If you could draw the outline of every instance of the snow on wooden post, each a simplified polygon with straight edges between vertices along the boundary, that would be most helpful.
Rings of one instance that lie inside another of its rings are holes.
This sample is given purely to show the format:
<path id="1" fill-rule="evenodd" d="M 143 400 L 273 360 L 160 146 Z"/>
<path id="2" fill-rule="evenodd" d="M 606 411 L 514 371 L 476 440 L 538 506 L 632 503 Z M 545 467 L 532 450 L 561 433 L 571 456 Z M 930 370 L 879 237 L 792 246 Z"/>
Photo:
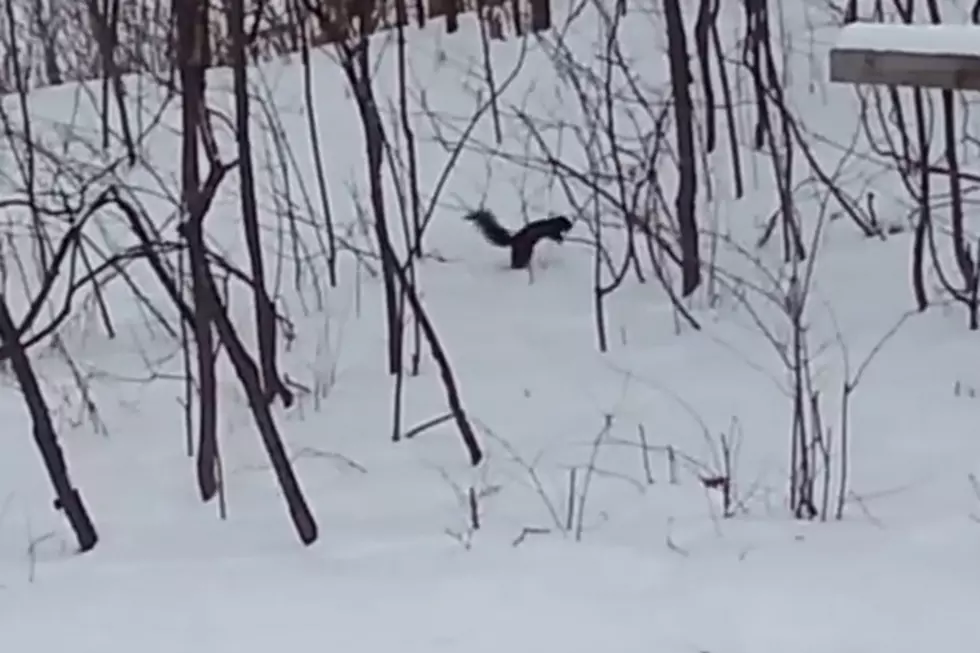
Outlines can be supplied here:
<path id="1" fill-rule="evenodd" d="M 879 84 L 960 90 L 980 90 L 980 26 L 966 25 L 921 25 L 866 23 L 853 23 L 843 27 L 836 44 L 830 51 L 830 81 L 857 84 Z"/>

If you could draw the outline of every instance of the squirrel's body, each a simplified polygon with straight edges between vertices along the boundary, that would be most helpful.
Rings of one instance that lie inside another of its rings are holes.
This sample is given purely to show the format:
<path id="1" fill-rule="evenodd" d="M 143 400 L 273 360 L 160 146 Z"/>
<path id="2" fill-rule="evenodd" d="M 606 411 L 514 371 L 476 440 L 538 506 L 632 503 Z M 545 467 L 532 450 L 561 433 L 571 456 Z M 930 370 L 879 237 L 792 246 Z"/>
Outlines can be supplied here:
<path id="1" fill-rule="evenodd" d="M 563 242 L 565 234 L 571 229 L 572 223 L 567 217 L 559 216 L 530 222 L 514 233 L 502 226 L 492 212 L 486 209 L 479 209 L 466 214 L 465 219 L 475 224 L 488 242 L 499 247 L 511 247 L 511 269 L 523 269 L 528 267 L 536 244 L 544 237 L 559 243 Z"/>

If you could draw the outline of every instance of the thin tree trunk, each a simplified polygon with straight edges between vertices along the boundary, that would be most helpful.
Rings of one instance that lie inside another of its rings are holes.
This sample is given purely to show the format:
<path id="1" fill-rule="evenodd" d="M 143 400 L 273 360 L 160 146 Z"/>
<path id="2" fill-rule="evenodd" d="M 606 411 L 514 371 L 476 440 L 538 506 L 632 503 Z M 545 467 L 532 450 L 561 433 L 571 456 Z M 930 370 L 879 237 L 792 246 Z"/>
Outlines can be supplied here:
<path id="1" fill-rule="evenodd" d="M 240 195 L 243 224 L 251 268 L 256 320 L 256 333 L 266 401 L 271 403 L 278 394 L 287 408 L 293 404 L 293 395 L 283 383 L 278 372 L 276 344 L 276 317 L 273 302 L 266 289 L 262 251 L 256 204 L 255 188 L 249 124 L 249 100 L 246 63 L 246 37 L 244 25 L 245 13 L 243 0 L 228 0 L 227 5 L 230 56 L 233 72 L 233 81 L 235 101 L 235 126 L 239 157 Z"/>
<path id="2" fill-rule="evenodd" d="M 202 0 L 198 2 L 174 0 L 172 5 L 176 20 L 178 61 L 182 95 L 182 197 L 186 220 L 184 234 L 187 238 L 192 280 L 192 292 L 195 316 L 194 329 L 197 353 L 197 370 L 199 390 L 198 413 L 199 441 L 197 455 L 197 476 L 200 493 L 205 502 L 211 500 L 217 492 L 216 460 L 217 454 L 217 401 L 213 335 L 209 317 L 212 308 L 207 305 L 208 295 L 205 291 L 209 275 L 203 233 L 204 211 L 198 210 L 201 203 L 199 152 L 201 121 L 203 114 L 206 65 L 209 61 L 206 6 Z"/>
<path id="3" fill-rule="evenodd" d="M 691 76 L 689 68 L 689 58 L 681 6 L 678 0 L 663 0 L 666 26 L 674 105 L 679 167 L 679 183 L 675 200 L 680 242 L 682 281 L 682 295 L 686 297 L 692 294 L 700 284 L 701 276 L 698 230 L 696 216 L 697 168 L 693 132 L 693 104 L 690 93 Z"/>
<path id="4" fill-rule="evenodd" d="M 94 548 L 98 541 L 97 533 L 78 490 L 73 487 L 64 456 L 58 441 L 53 422 L 37 378 L 18 335 L 17 330 L 10 313 L 5 296 L 0 295 L 0 339 L 9 355 L 13 372 L 20 386 L 33 423 L 34 438 L 56 494 L 55 507 L 62 510 L 76 536 L 80 552 L 86 552 Z"/>

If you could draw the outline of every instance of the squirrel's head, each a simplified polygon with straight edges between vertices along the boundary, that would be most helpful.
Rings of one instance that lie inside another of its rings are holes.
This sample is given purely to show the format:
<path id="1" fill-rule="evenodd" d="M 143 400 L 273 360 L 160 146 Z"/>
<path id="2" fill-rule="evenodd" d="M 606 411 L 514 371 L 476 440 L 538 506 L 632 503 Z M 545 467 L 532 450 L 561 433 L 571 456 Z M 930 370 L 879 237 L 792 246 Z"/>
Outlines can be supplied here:
<path id="1" fill-rule="evenodd" d="M 571 220 L 565 216 L 556 216 L 552 218 L 557 226 L 556 235 L 559 242 L 563 239 L 567 232 L 570 231 L 573 225 Z"/>

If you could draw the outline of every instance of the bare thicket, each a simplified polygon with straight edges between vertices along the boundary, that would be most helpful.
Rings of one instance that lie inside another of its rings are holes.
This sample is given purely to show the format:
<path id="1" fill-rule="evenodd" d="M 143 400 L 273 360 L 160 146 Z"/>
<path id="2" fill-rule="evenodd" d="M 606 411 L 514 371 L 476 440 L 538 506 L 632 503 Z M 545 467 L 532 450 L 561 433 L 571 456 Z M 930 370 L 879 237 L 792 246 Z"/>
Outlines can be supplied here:
<path id="1" fill-rule="evenodd" d="M 425 237 L 459 158 L 475 154 L 545 176 L 586 229 L 592 254 L 595 333 L 599 351 L 611 350 L 606 303 L 628 278 L 662 293 L 671 306 L 677 331 L 702 329 L 698 309 L 731 304 L 745 310 L 776 355 L 789 408 L 788 504 L 798 518 L 841 518 L 846 494 L 849 403 L 876 348 L 854 368 L 843 339 L 838 339 L 846 371 L 833 418 L 812 369 L 825 343 L 811 342 L 812 282 L 824 227 L 837 218 L 865 237 L 884 238 L 912 224 L 911 286 L 918 310 L 930 304 L 929 270 L 943 295 L 966 307 L 970 329 L 980 328 L 980 241 L 965 226 L 970 204 L 967 187 L 980 178 L 965 167 L 964 148 L 976 142 L 964 126 L 970 106 L 955 92 L 862 88 L 860 130 L 830 163 L 788 93 L 791 45 L 773 0 L 687 2 L 576 0 L 565 15 L 592 12 L 600 34 L 593 52 L 577 50 L 553 23 L 549 3 L 396 1 L 383 9 L 370 2 L 203 0 L 180 2 L 101 0 L 2 0 L 2 135 L 14 169 L 3 172 L 0 206 L 14 217 L 0 235 L 0 360 L 7 361 L 22 390 L 56 497 L 84 551 L 98 540 L 79 491 L 72 483 L 30 350 L 49 342 L 59 361 L 77 372 L 60 333 L 83 301 L 108 339 L 115 336 L 119 302 L 134 303 L 179 352 L 187 454 L 194 457 L 201 500 L 223 499 L 220 390 L 226 369 L 244 396 L 300 541 L 314 543 L 319 530 L 296 475 L 279 425 L 301 391 L 280 369 L 280 355 L 295 336 L 292 311 L 319 312 L 344 272 L 378 278 L 386 340 L 383 365 L 393 378 L 391 436 L 396 442 L 448 422 L 454 426 L 473 465 L 485 456 L 447 351 L 421 291 L 431 251 Z M 451 35 L 465 11 L 479 14 L 478 99 L 466 120 L 442 116 L 438 103 L 412 85 L 406 28 L 439 18 Z M 347 227 L 337 218 L 338 186 L 325 163 L 338 154 L 321 138 L 314 58 L 328 52 L 342 71 L 362 129 L 365 186 L 351 190 L 357 221 Z M 77 92 L 99 115 L 97 140 L 55 146 L 33 118 L 31 88 L 92 79 Z M 302 68 L 309 153 L 294 151 L 252 61 L 293 52 Z M 553 66 L 577 119 L 543 113 L 506 93 L 534 52 Z M 404 385 L 431 364 L 444 391 L 446 410 L 415 426 L 404 424 Z M 907 220 L 891 201 L 884 217 L 876 195 L 844 174 L 868 158 L 857 154 L 858 141 L 869 144 L 874 168 L 899 180 L 908 195 Z M 854 0 L 843 9 L 823 8 L 828 24 L 861 18 L 942 21 L 938 0 L 878 3 L 871 16 L 859 16 Z M 759 225 L 755 247 L 735 241 L 713 211 L 723 202 L 747 213 L 759 187 L 771 189 L 765 214 L 743 216 Z M 571 475 L 567 520 L 549 503 L 553 528 L 580 538 L 594 459 L 583 477 Z M 724 490 L 724 516 L 736 512 L 731 438 L 701 482 Z M 152 160 L 150 143 L 172 113 L 179 138 L 179 165 L 167 172 Z M 626 23 L 643 25 L 663 46 L 659 61 L 637 61 L 624 45 Z M 522 37 L 512 69 L 495 65 L 490 44 L 510 34 Z M 379 91 L 375 74 L 382 56 L 396 63 L 396 92 Z M 442 161 L 420 160 L 422 126 L 443 152 Z M 240 235 L 245 255 L 235 258 L 218 244 L 217 232 Z M 98 409 L 83 374 L 73 375 L 94 421 Z M 208 70 L 226 66 L 232 88 L 222 96 Z M 463 496 L 473 531 L 479 528 L 478 492 Z M 125 235 L 127 246 L 104 247 L 106 223 Z M 422 189 L 421 170 L 439 169 L 434 187 Z M 311 183 L 296 172 L 303 156 L 313 165 Z M 614 418 L 607 416 L 594 450 L 607 440 Z M 491 137 L 473 136 L 486 123 Z"/>
<path id="2" fill-rule="evenodd" d="M 931 265 L 942 293 L 967 307 L 970 328 L 977 328 L 978 247 L 964 225 L 971 173 L 963 169 L 964 145 L 975 142 L 964 127 L 968 106 L 958 93 L 862 88 L 860 129 L 849 142 L 830 144 L 801 119 L 800 99 L 789 95 L 794 53 L 807 46 L 786 29 L 778 3 L 759 0 L 732 6 L 717 1 L 625 3 L 579 0 L 568 12 L 573 15 L 587 9 L 600 18 L 599 35 L 588 52 L 564 39 L 560 29 L 537 37 L 570 97 L 579 107 L 577 119 L 569 122 L 560 105 L 551 113 L 514 104 L 501 106 L 502 121 L 534 147 L 518 149 L 487 141 L 469 143 L 468 149 L 550 177 L 553 187 L 589 230 L 595 261 L 595 324 L 599 351 L 610 349 L 605 301 L 629 276 L 644 284 L 653 279 L 673 306 L 677 329 L 701 327 L 695 308 L 734 303 L 748 312 L 776 355 L 785 378 L 778 383 L 790 402 L 788 505 L 798 518 L 841 518 L 847 490 L 848 416 L 860 374 L 845 360 L 842 387 L 831 402 L 814 377 L 814 360 L 823 356 L 829 343 L 812 343 L 810 324 L 819 307 L 810 306 L 810 287 L 824 229 L 830 220 L 848 224 L 863 238 L 885 239 L 903 230 L 905 219 L 895 219 L 893 200 L 883 210 L 869 188 L 873 180 L 897 174 L 912 200 L 907 209 L 915 230 L 911 263 L 914 299 L 920 310 L 927 308 L 926 266 Z M 813 10 L 829 25 L 864 19 L 942 22 L 938 0 L 880 4 L 871 16 L 858 16 L 854 4 L 842 10 L 830 4 Z M 619 34 L 645 21 L 664 49 L 661 61 L 630 59 Z M 728 225 L 711 217 L 723 203 L 739 222 L 755 221 L 759 229 L 754 249 L 731 237 Z M 760 187 L 771 188 L 769 212 L 755 216 Z M 942 249 L 951 245 L 954 279 Z M 773 248 L 778 248 L 780 263 L 766 262 Z M 935 137 L 944 144 L 932 155 L 929 145 Z M 818 93 L 824 81 L 812 80 L 810 94 Z M 872 143 L 873 157 L 866 156 L 864 142 Z M 940 116 L 941 130 L 930 126 Z M 827 408 L 835 405 L 838 419 Z"/>
<path id="3" fill-rule="evenodd" d="M 279 371 L 278 354 L 294 335 L 280 289 L 284 264 L 294 269 L 293 286 L 306 312 L 324 310 L 324 286 L 337 286 L 340 252 L 354 257 L 358 275 L 378 259 L 388 331 L 387 368 L 396 379 L 392 419 L 393 440 L 414 436 L 421 427 L 403 428 L 402 405 L 405 377 L 419 375 L 427 350 L 445 389 L 449 416 L 432 419 L 432 425 L 449 419 L 456 425 L 472 464 L 484 456 L 468 416 L 449 359 L 418 290 L 418 261 L 425 257 L 424 234 L 458 154 L 449 156 L 436 191 L 425 195 L 420 191 L 407 76 L 405 26 L 410 9 L 399 3 L 394 24 L 367 3 L 349 5 L 354 13 L 337 15 L 333 5 L 296 2 L 255 4 L 237 0 L 164 4 L 91 0 L 80 8 L 69 4 L 5 0 L 5 43 L 9 46 L 3 81 L 18 99 L 15 116 L 4 115 L 5 133 L 12 151 L 20 154 L 8 206 L 17 208 L 27 224 L 33 259 L 24 266 L 40 276 L 40 284 L 22 278 L 28 309 L 23 318 L 4 310 L 0 336 L 34 418 L 36 436 L 58 497 L 84 551 L 93 547 L 97 538 L 80 496 L 72 485 L 27 348 L 57 335 L 71 315 L 71 293 L 87 293 L 99 310 L 107 336 L 112 337 L 114 303 L 104 298 L 105 288 L 123 285 L 181 351 L 187 453 L 196 459 L 198 488 L 204 502 L 219 498 L 219 514 L 226 515 L 219 440 L 221 370 L 226 362 L 245 397 L 299 538 L 308 545 L 317 539 L 317 525 L 301 489 L 277 423 L 275 406 L 292 407 L 297 389 Z M 373 228 L 373 254 L 335 228 L 330 187 L 316 114 L 312 52 L 333 42 L 362 118 L 370 201 L 366 221 Z M 52 153 L 33 130 L 30 88 L 74 80 L 99 80 L 79 90 L 100 115 L 99 142 L 83 144 L 101 165 L 94 169 Z M 254 58 L 285 51 L 300 53 L 316 190 L 291 181 L 299 156 L 282 137 L 280 119 L 248 70 Z M 367 35 L 383 25 L 397 41 L 401 90 L 395 126 L 385 124 L 373 87 L 374 55 Z M 179 183 L 173 188 L 152 162 L 149 144 L 169 110 L 177 114 L 180 138 Z M 213 222 L 229 223 L 230 214 L 215 207 L 233 189 L 245 253 L 241 263 L 215 244 Z M 137 244 L 120 252 L 108 252 L 92 243 L 90 217 L 105 211 Z M 67 268 L 70 295 L 48 324 L 38 325 L 45 303 Z M 244 289 L 253 317 L 254 351 L 229 307 Z M 222 104 L 209 84 L 209 70 L 217 64 L 231 68 L 231 103 Z M 263 138 L 272 133 L 272 168 L 257 169 L 255 117 L 263 116 Z M 165 211 L 129 179 L 151 177 L 170 208 Z M 281 237 L 278 258 L 270 263 L 263 234 L 272 224 Z M 148 270 L 157 287 L 150 289 L 126 276 L 129 268 Z M 148 110 L 141 97 L 146 88 L 162 96 L 162 106 Z M 395 187 L 399 212 L 392 216 L 385 193 Z M 321 281 L 315 259 L 325 261 L 326 285 Z M 79 392 L 88 394 L 86 379 L 79 378 Z M 314 289 L 312 309 L 305 297 Z M 474 125 L 490 107 L 473 116 Z M 314 232 L 314 247 L 304 234 Z"/>
<path id="4" fill-rule="evenodd" d="M 938 283 L 938 295 L 951 297 L 966 309 L 968 326 L 972 331 L 980 328 L 980 240 L 967 229 L 966 220 L 973 203 L 969 189 L 980 177 L 980 172 L 971 171 L 966 163 L 977 139 L 969 130 L 971 106 L 962 92 L 872 87 L 861 89 L 861 126 L 869 148 L 892 169 L 909 199 L 902 216 L 886 216 L 887 229 L 898 231 L 911 227 L 913 234 L 911 261 L 911 285 L 917 307 L 922 311 L 931 303 L 928 272 L 932 271 Z M 907 23 L 940 23 L 944 21 L 939 0 L 914 0 L 892 3 L 876 2 L 869 16 L 859 16 L 854 0 L 848 3 L 848 19 L 860 18 Z M 866 200 L 870 211 L 875 204 L 875 194 L 868 192 Z"/>
<path id="5" fill-rule="evenodd" d="M 288 409 L 294 399 L 277 369 L 280 327 L 288 323 L 267 290 L 249 121 L 253 111 L 247 72 L 251 34 L 246 31 L 246 13 L 242 0 L 231 0 L 218 9 L 201 2 L 174 4 L 175 14 L 157 24 L 164 35 L 173 34 L 172 85 L 165 86 L 164 105 L 179 106 L 181 142 L 180 182 L 172 196 L 172 214 L 163 216 L 126 182 L 131 174 L 154 171 L 143 158 L 143 142 L 152 135 L 152 123 L 136 134 L 133 115 L 142 109 L 127 102 L 118 62 L 120 43 L 119 3 L 90 2 L 88 23 L 100 64 L 101 98 L 90 98 L 102 111 L 102 136 L 97 153 L 108 163 L 85 178 L 65 159 L 52 155 L 48 167 L 39 170 L 38 157 L 48 152 L 33 133 L 27 94 L 29 70 L 20 70 L 19 43 L 14 0 L 6 3 L 15 84 L 20 98 L 17 115 L 6 120 L 9 145 L 24 154 L 11 201 L 23 206 L 29 218 L 35 254 L 32 268 L 51 281 L 37 289 L 26 283 L 22 293 L 40 308 L 58 276 L 67 273 L 73 290 L 99 297 L 104 286 L 126 274 L 126 266 L 146 265 L 159 284 L 154 301 L 139 283 L 129 284 L 136 301 L 143 301 L 173 337 L 181 337 L 185 356 L 187 428 L 196 430 L 198 484 L 204 501 L 222 494 L 218 440 L 218 363 L 224 354 L 241 386 L 300 539 L 308 545 L 317 539 L 317 528 L 287 454 L 272 408 L 277 399 Z M 94 546 L 95 536 L 78 494 L 71 486 L 46 413 L 38 383 L 23 352 L 39 308 L 20 323 L 12 318 L 3 334 L 16 373 L 35 418 L 37 440 L 45 455 L 61 507 L 76 530 L 82 551 Z M 249 269 L 243 270 L 210 245 L 206 223 L 217 195 L 235 174 Z M 86 240 L 89 216 L 108 210 L 138 244 L 95 265 L 86 261 L 103 255 Z M 216 59 L 216 49 L 231 63 L 234 89 L 231 116 L 211 106 L 206 73 Z M 251 353 L 226 304 L 235 283 L 250 289 L 258 351 Z M 129 60 L 127 73 L 137 65 L 153 76 L 166 76 L 151 63 Z M 210 33 L 217 18 L 224 27 L 223 47 L 216 47 Z M 69 315 L 69 301 L 48 329 L 53 333 Z M 65 235 L 57 248 L 52 244 L 50 232 L 61 224 Z M 102 307 L 108 333 L 115 307 L 105 302 Z M 165 237 L 161 225 L 176 226 L 177 239 Z M 79 280 L 77 260 L 84 260 L 87 274 Z M 51 190 L 51 177 L 64 180 Z"/>

